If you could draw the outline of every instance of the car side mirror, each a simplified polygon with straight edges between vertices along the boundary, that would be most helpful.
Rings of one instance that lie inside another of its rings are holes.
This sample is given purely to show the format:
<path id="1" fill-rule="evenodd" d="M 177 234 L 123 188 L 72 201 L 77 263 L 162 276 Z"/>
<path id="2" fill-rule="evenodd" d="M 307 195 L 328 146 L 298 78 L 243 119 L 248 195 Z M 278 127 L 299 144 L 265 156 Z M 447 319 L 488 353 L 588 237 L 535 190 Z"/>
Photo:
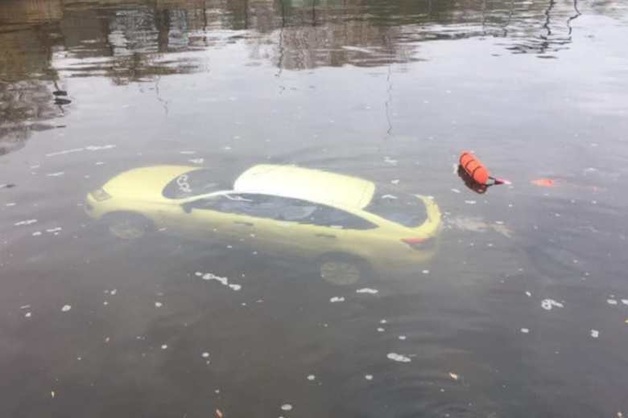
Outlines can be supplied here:
<path id="1" fill-rule="evenodd" d="M 186 202 L 181 205 L 182 208 L 185 213 L 191 213 L 194 207 L 193 204 L 193 202 Z"/>

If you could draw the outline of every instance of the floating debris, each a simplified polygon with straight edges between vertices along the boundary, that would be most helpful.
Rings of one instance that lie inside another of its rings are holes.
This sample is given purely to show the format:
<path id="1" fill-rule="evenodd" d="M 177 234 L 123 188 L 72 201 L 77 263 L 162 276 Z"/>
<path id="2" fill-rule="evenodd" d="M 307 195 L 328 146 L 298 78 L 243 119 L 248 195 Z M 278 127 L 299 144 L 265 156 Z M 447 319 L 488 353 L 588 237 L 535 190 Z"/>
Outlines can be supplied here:
<path id="1" fill-rule="evenodd" d="M 459 379 L 459 375 L 452 372 L 449 372 L 449 376 L 454 380 L 457 381 Z"/>
<path id="2" fill-rule="evenodd" d="M 20 306 L 20 309 L 28 309 L 32 306 L 29 304 L 28 305 L 24 305 Z"/>
<path id="3" fill-rule="evenodd" d="M 165 350 L 169 347 L 168 346 L 167 344 L 163 344 L 162 346 L 161 344 L 161 349 L 164 350 Z"/>
<path id="4" fill-rule="evenodd" d="M 311 374 L 307 376 L 307 380 L 312 381 L 314 381 L 316 378 L 316 376 L 312 374 Z"/>
<path id="5" fill-rule="evenodd" d="M 541 304 L 542 308 L 546 310 L 551 310 L 555 307 L 559 308 L 563 308 L 564 306 L 563 304 L 552 299 L 544 299 Z"/>
<path id="6" fill-rule="evenodd" d="M 204 280 L 208 281 L 213 280 L 217 281 L 223 285 L 228 287 L 235 291 L 237 291 L 241 290 L 242 286 L 238 284 L 230 284 L 228 279 L 225 277 L 218 276 L 211 273 L 207 273 L 197 272 L 194 274 L 198 277 L 200 277 Z"/>
<path id="7" fill-rule="evenodd" d="M 385 329 L 380 327 L 376 329 L 378 330 L 376 331 L 380 332 L 384 332 L 385 330 Z"/>
<path id="8" fill-rule="evenodd" d="M 155 307 L 158 308 L 162 307 L 163 305 L 164 304 L 158 301 L 154 303 Z"/>
<path id="9" fill-rule="evenodd" d="M 400 340 L 405 340 L 408 338 L 404 335 L 399 335 L 398 338 Z"/>
<path id="10" fill-rule="evenodd" d="M 215 411 L 216 415 L 217 418 L 223 418 L 224 416 L 221 410 L 220 409 L 216 409 Z"/>
<path id="11" fill-rule="evenodd" d="M 528 291 L 525 292 L 526 296 L 531 297 L 532 295 L 532 293 Z"/>
<path id="12" fill-rule="evenodd" d="M 209 352 L 203 352 L 202 355 L 203 358 L 209 358 L 210 355 Z"/>
<path id="13" fill-rule="evenodd" d="M 531 331 L 527 328 L 521 328 L 521 333 L 527 334 Z"/>
<path id="14" fill-rule="evenodd" d="M 411 362 L 411 359 L 407 356 L 401 354 L 393 353 L 388 353 L 387 356 L 387 358 L 393 361 L 405 363 L 407 363 Z"/>
<path id="15" fill-rule="evenodd" d="M 594 329 L 591 329 L 590 334 L 592 338 L 598 338 L 599 336 L 599 331 Z"/>
<path id="16" fill-rule="evenodd" d="M 71 305 L 67 305 L 67 304 L 63 306 L 61 310 L 62 312 L 66 312 L 70 311 L 72 307 L 70 307 L 72 306 Z"/>
<path id="17" fill-rule="evenodd" d="M 365 379 L 369 381 L 373 380 L 373 375 L 369 374 L 368 374 L 364 376 Z"/>
<path id="18" fill-rule="evenodd" d="M 617 305 L 618 303 L 618 301 L 614 299 L 607 299 L 607 303 L 610 305 Z"/>
<path id="19" fill-rule="evenodd" d="M 284 404 L 281 406 L 281 410 L 286 411 L 291 411 L 293 408 L 294 407 L 290 404 Z"/>
<path id="20" fill-rule="evenodd" d="M 51 398 L 52 398 L 54 399 L 56 395 L 55 392 L 56 391 L 52 391 L 50 392 Z"/>
<path id="21" fill-rule="evenodd" d="M 56 177 L 63 176 L 65 174 L 62 170 L 61 172 L 57 172 L 51 173 L 46 174 L 47 177 Z"/>
<path id="22" fill-rule="evenodd" d="M 335 297 L 330 298 L 330 303 L 338 303 L 346 301 L 344 297 L 339 297 L 335 296 Z"/>
<path id="23" fill-rule="evenodd" d="M 33 315 L 32 314 L 31 312 L 27 312 L 24 316 L 24 317 L 29 318 Z"/>
<path id="24" fill-rule="evenodd" d="M 357 288 L 356 293 L 365 294 L 377 294 L 379 291 L 377 289 L 369 288 L 361 288 L 363 289 L 358 289 Z"/>
<path id="25" fill-rule="evenodd" d="M 114 289 L 110 291 L 110 295 L 112 295 L 112 296 L 117 294 L 117 289 Z"/>
<path id="26" fill-rule="evenodd" d="M 531 184 L 541 187 L 551 187 L 555 186 L 556 182 L 552 179 L 546 178 L 540 178 L 531 181 Z"/>

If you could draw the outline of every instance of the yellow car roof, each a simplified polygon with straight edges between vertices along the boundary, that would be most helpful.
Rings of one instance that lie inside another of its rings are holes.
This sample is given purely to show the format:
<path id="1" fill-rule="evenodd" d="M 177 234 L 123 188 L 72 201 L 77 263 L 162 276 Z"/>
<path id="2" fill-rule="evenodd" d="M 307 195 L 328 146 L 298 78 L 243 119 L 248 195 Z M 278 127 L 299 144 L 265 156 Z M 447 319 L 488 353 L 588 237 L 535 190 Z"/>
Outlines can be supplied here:
<path id="1" fill-rule="evenodd" d="M 350 176 L 287 165 L 271 165 L 265 164 L 251 167 L 238 177 L 234 185 L 234 190 L 238 192 L 261 193 L 306 200 L 319 203 L 348 208 L 361 209 L 368 205 L 372 198 L 375 190 L 375 183 L 366 180 Z"/>

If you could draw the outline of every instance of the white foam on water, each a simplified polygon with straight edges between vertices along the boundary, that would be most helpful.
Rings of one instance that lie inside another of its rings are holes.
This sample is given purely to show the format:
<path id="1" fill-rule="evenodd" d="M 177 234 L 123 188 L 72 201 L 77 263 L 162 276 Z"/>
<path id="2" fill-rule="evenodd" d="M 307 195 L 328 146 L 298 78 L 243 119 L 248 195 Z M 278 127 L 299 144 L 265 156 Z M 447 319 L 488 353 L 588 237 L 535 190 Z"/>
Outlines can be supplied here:
<path id="1" fill-rule="evenodd" d="M 344 297 L 339 297 L 335 296 L 331 298 L 330 299 L 330 303 L 338 303 L 346 301 Z"/>
<path id="2" fill-rule="evenodd" d="M 36 219 L 30 219 L 28 220 L 20 221 L 14 224 L 15 226 L 19 226 L 30 225 L 38 222 L 38 220 Z"/>
<path id="3" fill-rule="evenodd" d="M 563 308 L 564 306 L 563 304 L 552 299 L 544 299 L 541 304 L 542 308 L 546 310 L 551 310 L 555 307 L 559 308 Z"/>
<path id="4" fill-rule="evenodd" d="M 66 304 L 66 305 L 63 306 L 61 310 L 63 312 L 67 312 L 71 310 L 71 305 Z"/>
<path id="5" fill-rule="evenodd" d="M 407 356 L 401 354 L 395 353 L 387 353 L 387 358 L 393 361 L 405 363 L 407 363 L 411 362 L 411 359 Z"/>
<path id="6" fill-rule="evenodd" d="M 379 291 L 377 289 L 369 288 L 361 288 L 363 289 L 358 289 L 357 288 L 356 293 L 363 294 L 377 294 Z"/>

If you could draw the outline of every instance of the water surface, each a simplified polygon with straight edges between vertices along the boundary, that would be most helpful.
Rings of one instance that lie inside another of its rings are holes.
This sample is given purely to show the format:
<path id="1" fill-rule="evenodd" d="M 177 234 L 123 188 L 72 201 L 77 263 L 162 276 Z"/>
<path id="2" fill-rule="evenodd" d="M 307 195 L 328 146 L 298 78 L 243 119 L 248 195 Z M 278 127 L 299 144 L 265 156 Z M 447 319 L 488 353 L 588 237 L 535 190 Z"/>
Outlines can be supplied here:
<path id="1" fill-rule="evenodd" d="M 227 417 L 617 417 L 628 415 L 628 318 L 626 188 L 628 153 L 628 7 L 621 1 L 394 0 L 370 1 L 70 1 L 6 0 L 0 4 L 0 398 L 1 417 L 209 417 L 218 409 Z M 333 286 L 312 275 L 299 260 L 278 260 L 223 245 L 206 245 L 162 234 L 147 240 L 126 242 L 116 239 L 84 213 L 85 195 L 122 171 L 151 164 L 205 165 L 227 180 L 256 163 L 295 164 L 357 176 L 404 191 L 432 196 L 443 212 L 444 227 L 437 255 L 408 276 L 386 271 L 377 282 L 346 287 Z M 481 196 L 467 189 L 454 172 L 459 151 L 474 149 L 495 173 L 510 179 L 514 185 L 494 187 Z M 195 274 L 208 272 L 243 286 L 239 292 Z M 552 178 L 555 187 L 538 187 L 531 180 Z M 390 353 L 405 355 L 411 362 L 393 362 Z M 355 293 L 366 285 L 379 293 Z"/>

